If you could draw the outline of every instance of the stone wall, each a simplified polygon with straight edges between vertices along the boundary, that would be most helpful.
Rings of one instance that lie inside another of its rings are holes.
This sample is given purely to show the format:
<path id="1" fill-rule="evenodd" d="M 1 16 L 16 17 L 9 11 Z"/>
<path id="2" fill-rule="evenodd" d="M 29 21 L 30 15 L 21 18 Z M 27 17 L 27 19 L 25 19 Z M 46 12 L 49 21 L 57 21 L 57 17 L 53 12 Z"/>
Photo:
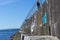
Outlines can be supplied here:
<path id="1" fill-rule="evenodd" d="M 56 37 L 60 38 L 60 0 L 51 0 L 49 1 L 50 3 L 50 7 L 51 15 L 52 27 L 52 35 L 54 36 L 58 36 Z"/>

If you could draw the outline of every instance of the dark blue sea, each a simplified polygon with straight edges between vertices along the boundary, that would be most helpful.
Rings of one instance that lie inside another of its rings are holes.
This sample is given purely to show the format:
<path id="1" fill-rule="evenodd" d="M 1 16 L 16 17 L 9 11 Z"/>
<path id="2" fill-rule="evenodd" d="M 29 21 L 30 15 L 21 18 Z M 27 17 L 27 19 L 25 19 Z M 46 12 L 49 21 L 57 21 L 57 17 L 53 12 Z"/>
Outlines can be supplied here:
<path id="1" fill-rule="evenodd" d="M 10 36 L 11 36 L 16 33 L 19 29 L 8 29 L 4 30 L 0 30 L 0 40 L 10 40 Z"/>

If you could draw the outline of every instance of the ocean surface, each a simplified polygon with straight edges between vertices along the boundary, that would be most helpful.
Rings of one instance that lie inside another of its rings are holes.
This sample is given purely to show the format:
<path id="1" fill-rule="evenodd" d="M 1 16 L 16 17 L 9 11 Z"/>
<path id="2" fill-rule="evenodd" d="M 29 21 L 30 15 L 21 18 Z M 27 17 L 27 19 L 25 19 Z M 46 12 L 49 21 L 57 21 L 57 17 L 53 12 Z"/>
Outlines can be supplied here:
<path id="1" fill-rule="evenodd" d="M 19 29 L 8 29 L 4 30 L 0 30 L 0 40 L 10 40 L 10 36 L 11 36 L 16 33 Z"/>

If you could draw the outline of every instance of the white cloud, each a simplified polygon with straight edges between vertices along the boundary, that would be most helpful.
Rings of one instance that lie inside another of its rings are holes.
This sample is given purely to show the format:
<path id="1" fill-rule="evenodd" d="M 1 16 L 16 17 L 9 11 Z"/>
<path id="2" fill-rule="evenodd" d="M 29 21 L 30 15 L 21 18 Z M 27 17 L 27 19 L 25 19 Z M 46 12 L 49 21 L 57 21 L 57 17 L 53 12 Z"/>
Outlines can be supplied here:
<path id="1" fill-rule="evenodd" d="M 0 5 L 6 5 L 12 3 L 14 3 L 18 0 L 0 0 Z"/>
<path id="2" fill-rule="evenodd" d="M 0 5 L 6 5 L 10 3 L 14 3 L 11 1 L 4 1 L 6 2 L 1 2 Z"/>

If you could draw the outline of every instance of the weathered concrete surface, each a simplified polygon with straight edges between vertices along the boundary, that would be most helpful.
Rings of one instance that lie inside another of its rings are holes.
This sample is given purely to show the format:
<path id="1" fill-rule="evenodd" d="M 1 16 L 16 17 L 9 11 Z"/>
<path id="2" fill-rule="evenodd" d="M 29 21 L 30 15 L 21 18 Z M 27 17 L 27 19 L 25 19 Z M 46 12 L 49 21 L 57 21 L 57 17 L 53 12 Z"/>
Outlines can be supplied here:
<path id="1" fill-rule="evenodd" d="M 45 36 L 26 36 L 25 35 L 24 40 L 60 40 L 56 37 L 47 35 Z"/>
<path id="2" fill-rule="evenodd" d="M 59 39 L 60 37 L 60 0 L 51 0 L 49 1 L 50 3 L 50 9 L 51 15 L 52 27 L 52 32 L 51 30 L 52 34 L 52 35 L 57 36 Z"/>

